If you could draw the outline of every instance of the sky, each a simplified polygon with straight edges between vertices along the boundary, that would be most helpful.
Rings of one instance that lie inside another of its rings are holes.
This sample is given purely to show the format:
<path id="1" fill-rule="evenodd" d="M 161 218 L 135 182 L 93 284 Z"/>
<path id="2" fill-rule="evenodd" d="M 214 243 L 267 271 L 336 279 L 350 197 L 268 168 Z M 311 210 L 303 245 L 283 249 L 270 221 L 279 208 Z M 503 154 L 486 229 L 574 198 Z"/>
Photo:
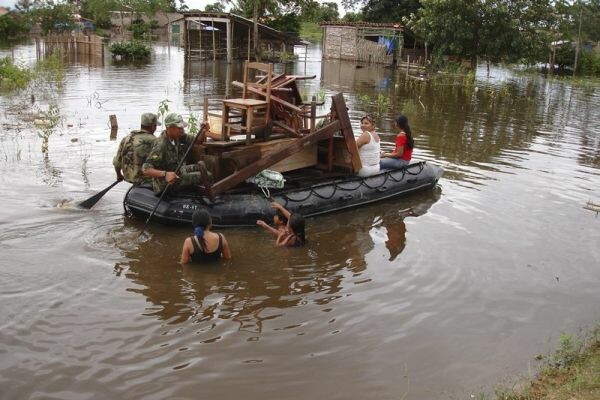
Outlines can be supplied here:
<path id="1" fill-rule="evenodd" d="M 212 4 L 219 0 L 185 0 L 185 4 L 186 3 L 190 9 L 198 9 L 203 10 L 207 4 Z M 341 17 L 344 13 L 344 9 L 341 4 L 341 0 L 316 0 L 320 3 L 330 1 L 334 1 L 338 3 L 338 9 Z M 0 5 L 5 7 L 14 8 L 15 0 L 0 0 Z M 226 5 L 228 10 L 230 6 Z M 176 2 L 179 3 L 179 0 Z"/>

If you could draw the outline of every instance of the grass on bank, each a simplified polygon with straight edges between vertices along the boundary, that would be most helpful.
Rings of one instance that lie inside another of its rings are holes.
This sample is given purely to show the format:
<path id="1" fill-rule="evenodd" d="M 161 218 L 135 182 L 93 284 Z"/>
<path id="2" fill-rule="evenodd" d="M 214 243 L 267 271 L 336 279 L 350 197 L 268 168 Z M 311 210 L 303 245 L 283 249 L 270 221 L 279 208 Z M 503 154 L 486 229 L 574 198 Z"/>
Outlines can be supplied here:
<path id="1" fill-rule="evenodd" d="M 549 357 L 543 358 L 543 362 L 538 374 L 531 381 L 526 383 L 522 388 L 513 390 L 497 389 L 495 395 L 496 399 L 505 400 L 600 400 L 600 323 L 588 337 L 582 340 L 576 340 L 570 335 L 562 335 L 560 341 L 560 347 L 555 354 Z"/>
<path id="2" fill-rule="evenodd" d="M 321 41 L 322 37 L 322 29 L 318 23 L 310 22 L 301 22 L 301 25 L 299 34 L 300 38 L 307 40 L 314 43 Z"/>

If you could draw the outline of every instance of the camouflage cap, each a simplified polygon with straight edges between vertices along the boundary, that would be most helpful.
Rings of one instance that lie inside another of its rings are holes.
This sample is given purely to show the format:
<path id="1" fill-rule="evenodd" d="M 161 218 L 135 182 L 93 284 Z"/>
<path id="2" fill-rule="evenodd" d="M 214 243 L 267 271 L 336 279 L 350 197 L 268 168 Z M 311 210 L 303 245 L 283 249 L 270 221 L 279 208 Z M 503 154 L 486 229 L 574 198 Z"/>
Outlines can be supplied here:
<path id="1" fill-rule="evenodd" d="M 141 125 L 144 126 L 153 126 L 155 125 L 160 126 L 161 124 L 158 120 L 157 115 L 152 113 L 143 113 L 141 117 Z"/>
<path id="2" fill-rule="evenodd" d="M 176 126 L 176 127 L 183 128 L 189 125 L 185 122 L 180 114 L 173 113 L 169 113 L 164 119 L 165 127 Z"/>

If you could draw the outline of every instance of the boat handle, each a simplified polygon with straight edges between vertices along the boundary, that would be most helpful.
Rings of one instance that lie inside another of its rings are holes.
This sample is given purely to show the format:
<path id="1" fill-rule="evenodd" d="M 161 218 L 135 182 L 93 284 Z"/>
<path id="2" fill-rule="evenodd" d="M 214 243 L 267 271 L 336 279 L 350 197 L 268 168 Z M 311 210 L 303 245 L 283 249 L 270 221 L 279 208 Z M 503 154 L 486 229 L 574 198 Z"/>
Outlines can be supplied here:
<path id="1" fill-rule="evenodd" d="M 354 197 L 353 196 L 352 194 L 348 194 L 343 196 L 342 197 L 341 195 L 340 200 L 345 201 L 350 200 Z"/>
<path id="2" fill-rule="evenodd" d="M 388 189 L 387 186 L 381 186 L 376 189 L 379 192 L 384 192 Z"/>
<path id="3" fill-rule="evenodd" d="M 413 179 L 409 179 L 408 178 L 407 183 L 413 183 L 417 182 L 417 178 L 411 178 Z"/>

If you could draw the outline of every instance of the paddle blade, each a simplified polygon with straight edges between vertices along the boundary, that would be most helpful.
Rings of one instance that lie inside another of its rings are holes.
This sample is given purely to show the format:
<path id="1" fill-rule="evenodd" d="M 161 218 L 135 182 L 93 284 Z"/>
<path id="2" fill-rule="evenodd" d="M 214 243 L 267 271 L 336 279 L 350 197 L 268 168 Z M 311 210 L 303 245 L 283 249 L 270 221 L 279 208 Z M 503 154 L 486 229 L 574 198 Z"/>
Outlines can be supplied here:
<path id="1" fill-rule="evenodd" d="M 83 201 L 78 204 L 78 207 L 86 209 L 91 209 L 105 194 L 117 184 L 120 182 L 116 181 L 108 187 L 88 199 Z"/>

